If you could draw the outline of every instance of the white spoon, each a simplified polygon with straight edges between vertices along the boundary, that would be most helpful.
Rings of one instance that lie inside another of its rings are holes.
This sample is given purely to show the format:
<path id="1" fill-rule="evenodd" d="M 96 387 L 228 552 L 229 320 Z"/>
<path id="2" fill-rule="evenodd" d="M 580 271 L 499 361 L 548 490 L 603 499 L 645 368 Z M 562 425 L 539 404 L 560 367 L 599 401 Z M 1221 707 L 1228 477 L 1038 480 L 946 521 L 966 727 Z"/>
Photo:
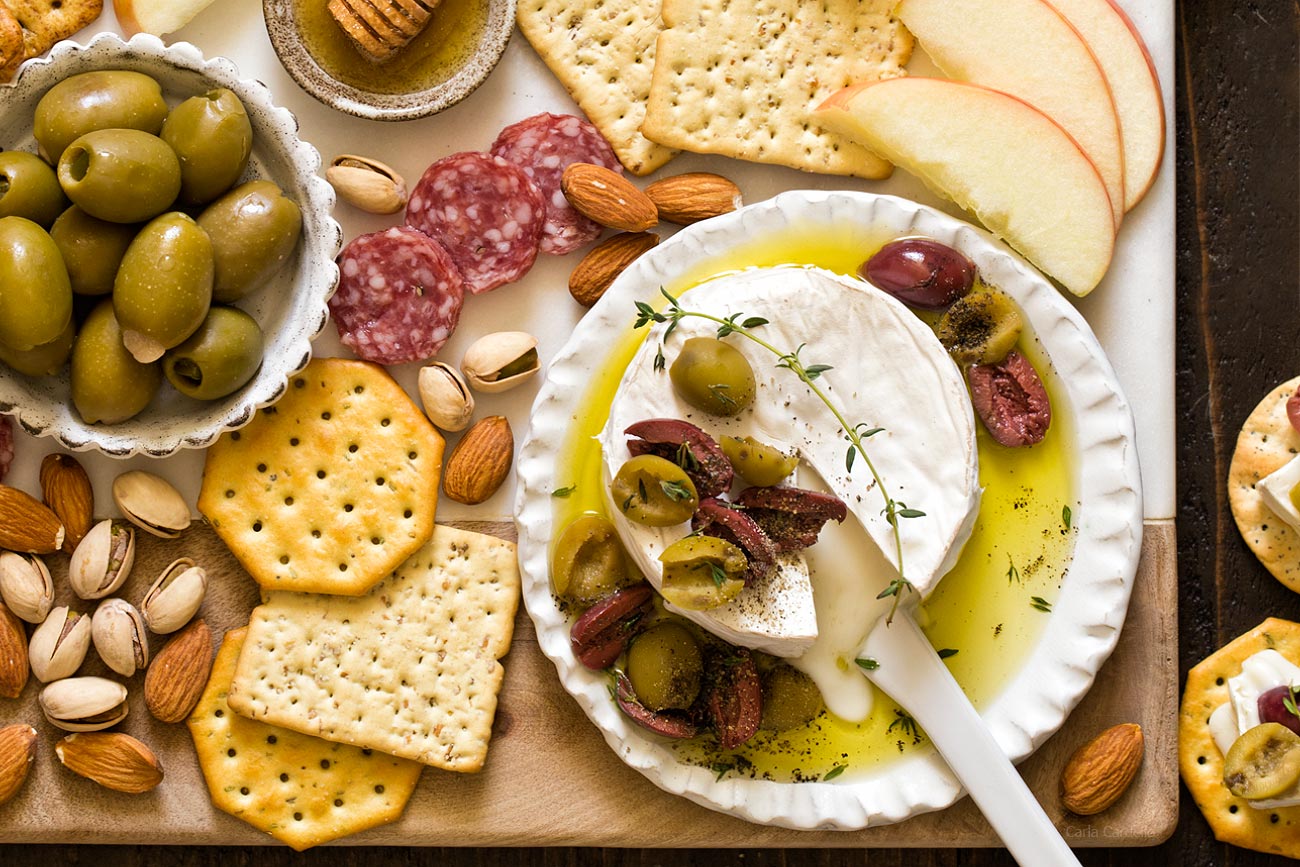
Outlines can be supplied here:
<path id="1" fill-rule="evenodd" d="M 875 660 L 879 666 L 865 673 L 870 680 L 896 700 L 920 725 L 1021 867 L 1080 867 L 1078 861 L 981 718 L 914 620 L 914 606 L 902 605 L 888 625 L 882 617 L 868 635 L 861 654 Z"/>

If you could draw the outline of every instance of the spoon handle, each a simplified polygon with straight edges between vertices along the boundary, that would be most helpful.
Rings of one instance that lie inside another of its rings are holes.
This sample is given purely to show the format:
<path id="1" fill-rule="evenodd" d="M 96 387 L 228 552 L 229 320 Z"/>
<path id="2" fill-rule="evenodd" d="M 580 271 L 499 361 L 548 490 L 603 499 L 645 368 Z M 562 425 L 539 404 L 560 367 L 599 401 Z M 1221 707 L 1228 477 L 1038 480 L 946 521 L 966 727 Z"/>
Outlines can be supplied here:
<path id="1" fill-rule="evenodd" d="M 1078 861 L 913 619 L 911 611 L 901 608 L 887 627 L 883 619 L 873 628 L 862 651 L 877 661 L 878 667 L 866 675 L 899 703 L 915 718 L 1015 858 L 1022 867 L 1078 867 Z"/>

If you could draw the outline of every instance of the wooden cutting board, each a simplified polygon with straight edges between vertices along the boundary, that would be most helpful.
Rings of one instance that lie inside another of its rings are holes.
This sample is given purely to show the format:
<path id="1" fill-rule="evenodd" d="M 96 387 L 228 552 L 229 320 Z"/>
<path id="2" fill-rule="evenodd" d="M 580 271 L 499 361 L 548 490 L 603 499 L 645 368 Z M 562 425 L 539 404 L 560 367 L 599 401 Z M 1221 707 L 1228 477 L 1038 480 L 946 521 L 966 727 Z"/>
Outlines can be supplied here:
<path id="1" fill-rule="evenodd" d="M 919 816 L 904 823 L 852 832 L 804 832 L 757 826 L 714 812 L 663 792 L 621 762 L 559 684 L 552 664 L 540 652 L 531 623 L 521 606 L 485 771 L 465 776 L 426 767 L 412 802 L 399 822 L 341 841 L 358 845 L 494 846 L 532 845 L 662 847 L 957 847 L 997 845 L 997 840 L 968 798 L 946 811 Z M 1117 648 L 1088 695 L 1057 735 L 1020 767 L 1027 781 L 1073 846 L 1153 845 L 1169 837 L 1177 821 L 1176 713 L 1178 692 L 1175 534 L 1172 521 L 1146 524 L 1142 557 L 1128 618 Z M 255 845 L 279 843 L 211 806 L 185 725 L 160 724 L 147 713 L 142 700 L 142 673 L 129 680 L 131 714 L 120 728 L 151 745 L 159 755 L 167 778 L 155 791 L 135 797 L 108 791 L 61 768 L 52 749 L 62 733 L 43 721 L 37 705 L 38 682 L 33 679 L 17 702 L 0 699 L 0 724 L 28 721 L 40 731 L 38 754 L 27 783 L 17 797 L 0 808 L 0 842 L 62 842 Z M 1114 808 L 1092 819 L 1062 816 L 1056 780 L 1071 751 L 1103 728 L 1119 722 L 1139 722 L 1146 733 L 1146 760 L 1132 788 Z M 209 570 L 210 590 L 201 613 L 217 636 L 244 623 L 257 598 L 257 587 L 206 525 L 196 524 L 178 540 L 168 542 L 140 535 L 134 574 L 119 596 L 136 602 L 163 567 L 179 556 L 190 556 Z M 458 526 L 514 539 L 514 526 L 509 523 L 461 522 Z M 74 602 L 65 582 L 66 561 L 51 561 L 62 604 Z M 108 673 L 93 655 L 80 674 Z M 164 643 L 155 635 L 152 651 Z"/>

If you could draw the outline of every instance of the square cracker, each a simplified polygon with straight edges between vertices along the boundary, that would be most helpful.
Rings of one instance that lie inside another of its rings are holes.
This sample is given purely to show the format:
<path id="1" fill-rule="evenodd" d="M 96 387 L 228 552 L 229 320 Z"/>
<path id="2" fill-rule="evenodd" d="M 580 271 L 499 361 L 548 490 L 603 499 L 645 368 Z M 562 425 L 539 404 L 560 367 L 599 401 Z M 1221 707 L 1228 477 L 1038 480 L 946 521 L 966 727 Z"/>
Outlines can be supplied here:
<path id="1" fill-rule="evenodd" d="M 1230 506 L 1240 532 L 1248 545 L 1267 569 L 1281 582 L 1292 590 L 1300 593 L 1300 534 L 1266 505 L 1256 487 L 1258 482 L 1283 466 L 1300 453 L 1300 434 L 1291 425 L 1286 412 L 1286 402 L 1300 385 L 1300 376 L 1277 386 L 1261 401 L 1246 420 L 1238 437 L 1230 466 L 1227 483 Z"/>
<path id="2" fill-rule="evenodd" d="M 241 717 L 231 711 L 226 699 L 248 628 L 227 631 L 202 697 L 187 722 L 213 805 L 300 851 L 398 819 L 412 794 L 424 766 L 418 763 L 329 741 Z"/>
<path id="3" fill-rule="evenodd" d="M 1210 732 L 1208 720 L 1215 709 L 1229 700 L 1227 679 L 1240 674 L 1244 660 L 1258 651 L 1273 648 L 1293 663 L 1300 664 L 1300 624 L 1271 617 L 1248 633 L 1239 637 L 1194 667 L 1189 671 L 1181 705 L 1179 724 L 1179 762 L 1182 778 L 1218 840 L 1249 849 L 1300 858 L 1300 807 L 1259 810 L 1250 807 L 1247 801 L 1232 795 L 1223 783 L 1223 757 Z"/>
<path id="4" fill-rule="evenodd" d="M 586 0 L 520 0 L 517 11 L 517 26 L 588 117 L 609 142 L 624 167 L 636 176 L 649 174 L 670 160 L 677 152 L 647 139 L 641 132 L 654 64 L 656 40 L 663 26 L 659 14 L 660 0 L 605 0 L 596 4 Z"/>
<path id="5" fill-rule="evenodd" d="M 433 530 L 444 442 L 430 422 L 382 367 L 366 362 L 329 358 L 317 359 L 290 380 L 287 392 L 275 406 L 261 410 L 246 428 L 225 434 L 208 450 L 198 507 L 243 566 L 264 589 L 349 595 L 364 594 L 428 541 Z"/>
<path id="6" fill-rule="evenodd" d="M 103 0 L 0 0 L 12 13 L 22 27 L 24 42 L 24 59 L 35 57 L 45 53 L 54 43 L 73 35 L 95 21 L 102 12 Z"/>
<path id="7" fill-rule="evenodd" d="M 797 0 L 663 0 L 662 16 L 666 26 L 657 43 L 656 59 L 643 133 L 652 140 L 668 146 L 701 153 L 712 153 L 817 172 L 873 178 L 888 177 L 893 166 L 862 146 L 838 134 L 821 129 L 809 116 L 823 100 L 850 83 L 902 76 L 914 39 L 891 13 L 896 0 L 826 0 L 814 3 Z"/>
<path id="8" fill-rule="evenodd" d="M 503 670 L 499 660 L 509 649 L 520 584 L 514 544 L 489 536 L 438 525 L 431 542 L 364 597 L 328 597 L 276 592 L 254 610 L 228 702 L 237 713 L 305 733 L 388 753 L 453 771 L 478 771 L 485 761 Z"/>

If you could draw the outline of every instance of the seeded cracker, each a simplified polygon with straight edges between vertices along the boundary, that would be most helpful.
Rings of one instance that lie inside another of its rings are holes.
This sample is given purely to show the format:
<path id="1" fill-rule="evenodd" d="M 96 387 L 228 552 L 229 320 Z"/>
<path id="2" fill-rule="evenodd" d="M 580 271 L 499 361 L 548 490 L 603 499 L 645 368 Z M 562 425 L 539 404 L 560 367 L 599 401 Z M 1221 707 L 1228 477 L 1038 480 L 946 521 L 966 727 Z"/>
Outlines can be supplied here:
<path id="1" fill-rule="evenodd" d="M 585 0 L 519 0 L 516 19 L 523 34 L 611 146 L 625 168 L 634 175 L 645 176 L 669 161 L 676 152 L 644 137 L 641 132 L 655 59 L 655 41 L 663 26 L 659 14 L 660 0 L 604 0 L 598 4 Z"/>
<path id="2" fill-rule="evenodd" d="M 226 699 L 247 629 L 227 631 L 203 695 L 187 723 L 214 806 L 300 850 L 397 820 L 413 792 L 423 767 L 417 763 L 324 740 L 240 717 L 229 709 Z"/>
<path id="3" fill-rule="evenodd" d="M 847 84 L 902 76 L 914 39 L 891 13 L 896 0 L 825 0 L 815 3 L 798 0 L 663 0 L 662 15 L 666 28 L 658 39 L 654 71 L 643 131 L 649 139 L 671 147 L 702 153 L 712 153 L 817 172 L 879 178 L 888 177 L 893 167 L 854 141 L 821 129 L 809 118 L 814 107 Z"/>
<path id="4" fill-rule="evenodd" d="M 330 740 L 368 748 L 454 771 L 478 771 L 485 761 L 503 670 L 498 660 L 508 651 L 520 591 L 514 544 L 490 536 L 438 526 L 431 542 L 363 598 L 275 592 L 253 612 L 228 702 L 238 714 Z"/>
<path id="5" fill-rule="evenodd" d="M 9 10 L 22 28 L 24 44 L 24 59 L 35 57 L 45 53 L 54 43 L 73 35 L 95 21 L 102 12 L 103 0 L 0 0 Z"/>
<path id="6" fill-rule="evenodd" d="M 1227 482 L 1230 505 L 1237 525 L 1248 546 L 1275 577 L 1293 591 L 1300 592 L 1300 535 L 1265 504 L 1256 488 L 1258 482 L 1286 464 L 1300 452 L 1300 436 L 1289 423 L 1285 403 L 1300 385 L 1300 376 L 1278 386 L 1263 399 L 1247 419 L 1238 437 L 1231 463 Z"/>
<path id="7" fill-rule="evenodd" d="M 1223 783 L 1223 757 L 1209 732 L 1208 719 L 1218 706 L 1229 700 L 1227 678 L 1240 674 L 1243 661 L 1260 650 L 1274 649 L 1293 663 L 1300 664 L 1300 624 L 1271 617 L 1250 632 L 1235 639 L 1189 671 L 1179 718 L 1179 763 L 1183 780 L 1218 840 L 1249 849 L 1300 858 L 1300 806 L 1257 811 L 1243 799 L 1233 796 Z"/>
<path id="8" fill-rule="evenodd" d="M 264 589 L 349 595 L 364 594 L 428 541 L 432 534 L 444 441 L 399 385 L 378 364 L 340 359 L 317 359 L 291 380 L 285 396 L 274 407 L 263 409 L 247 427 L 224 435 L 208 450 L 198 508 L 244 567 Z"/>

